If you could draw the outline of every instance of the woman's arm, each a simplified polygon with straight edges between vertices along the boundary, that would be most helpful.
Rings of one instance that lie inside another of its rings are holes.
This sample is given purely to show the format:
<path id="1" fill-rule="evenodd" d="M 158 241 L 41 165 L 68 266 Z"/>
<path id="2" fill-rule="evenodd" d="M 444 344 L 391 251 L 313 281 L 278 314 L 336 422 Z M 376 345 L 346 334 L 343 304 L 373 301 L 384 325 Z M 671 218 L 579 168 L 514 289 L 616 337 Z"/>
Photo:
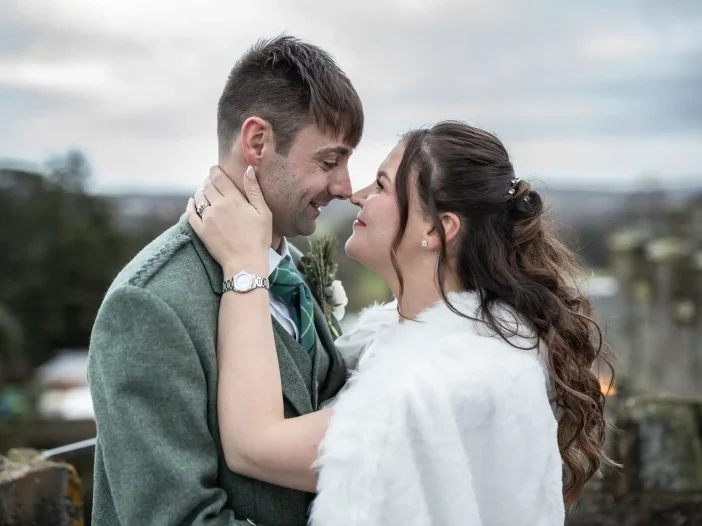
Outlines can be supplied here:
<path id="1" fill-rule="evenodd" d="M 317 475 L 310 467 L 317 457 L 318 447 L 325 433 L 330 412 L 326 410 L 285 420 L 280 374 L 274 340 L 267 289 L 258 288 L 245 293 L 231 291 L 223 294 L 220 306 L 218 330 L 218 412 L 221 441 L 227 464 L 232 471 L 271 483 L 310 492 L 316 491 Z M 219 168 L 214 168 L 206 181 L 204 189 L 198 191 L 194 201 L 189 202 L 187 212 L 190 223 L 211 254 L 222 266 L 225 278 L 232 277 L 242 270 L 261 276 L 268 276 L 268 250 L 271 245 L 271 217 L 255 177 L 244 179 L 245 197 Z M 196 204 L 210 204 L 196 213 Z"/>
<path id="2" fill-rule="evenodd" d="M 285 419 L 279 367 L 275 346 L 267 290 L 259 288 L 247 293 L 227 292 L 222 297 L 219 314 L 218 349 L 218 411 L 221 440 L 227 464 L 231 470 L 263 481 L 310 492 L 316 491 L 317 473 L 310 468 L 318 454 L 318 446 L 326 431 L 330 410 L 324 410 L 295 418 Z M 225 270 L 225 276 L 233 276 L 243 269 L 261 276 L 267 275 L 267 254 L 265 260 Z"/>

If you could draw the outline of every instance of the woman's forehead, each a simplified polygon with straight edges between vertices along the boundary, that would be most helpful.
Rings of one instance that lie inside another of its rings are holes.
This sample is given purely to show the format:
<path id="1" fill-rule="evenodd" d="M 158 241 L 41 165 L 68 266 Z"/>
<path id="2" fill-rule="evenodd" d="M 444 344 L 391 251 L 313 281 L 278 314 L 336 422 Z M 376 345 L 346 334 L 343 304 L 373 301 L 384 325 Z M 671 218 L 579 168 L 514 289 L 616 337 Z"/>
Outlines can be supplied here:
<path id="1" fill-rule="evenodd" d="M 388 155 L 379 167 L 378 172 L 384 172 L 392 179 L 394 179 L 398 168 L 405 150 L 405 145 L 402 143 L 398 143 Z"/>

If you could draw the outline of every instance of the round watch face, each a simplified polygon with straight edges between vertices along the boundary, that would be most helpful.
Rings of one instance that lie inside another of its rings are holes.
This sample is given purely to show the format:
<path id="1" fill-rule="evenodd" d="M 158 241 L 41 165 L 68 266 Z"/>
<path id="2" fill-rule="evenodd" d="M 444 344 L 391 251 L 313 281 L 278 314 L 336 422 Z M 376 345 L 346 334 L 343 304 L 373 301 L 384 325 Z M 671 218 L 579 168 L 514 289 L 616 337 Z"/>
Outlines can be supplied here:
<path id="1" fill-rule="evenodd" d="M 233 284 L 236 290 L 245 291 L 250 289 L 253 285 L 253 277 L 246 273 L 240 273 L 235 276 Z"/>

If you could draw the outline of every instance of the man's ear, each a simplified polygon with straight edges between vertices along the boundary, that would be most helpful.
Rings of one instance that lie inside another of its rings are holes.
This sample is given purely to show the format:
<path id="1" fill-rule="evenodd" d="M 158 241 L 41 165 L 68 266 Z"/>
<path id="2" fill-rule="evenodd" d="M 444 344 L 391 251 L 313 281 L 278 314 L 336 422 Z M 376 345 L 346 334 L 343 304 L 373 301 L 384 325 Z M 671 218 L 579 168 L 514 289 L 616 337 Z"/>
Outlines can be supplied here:
<path id="1" fill-rule="evenodd" d="M 247 164 L 256 168 L 260 166 L 264 158 L 270 156 L 275 150 L 274 137 L 270 123 L 259 117 L 249 117 L 242 125 L 240 136 L 243 156 Z"/>

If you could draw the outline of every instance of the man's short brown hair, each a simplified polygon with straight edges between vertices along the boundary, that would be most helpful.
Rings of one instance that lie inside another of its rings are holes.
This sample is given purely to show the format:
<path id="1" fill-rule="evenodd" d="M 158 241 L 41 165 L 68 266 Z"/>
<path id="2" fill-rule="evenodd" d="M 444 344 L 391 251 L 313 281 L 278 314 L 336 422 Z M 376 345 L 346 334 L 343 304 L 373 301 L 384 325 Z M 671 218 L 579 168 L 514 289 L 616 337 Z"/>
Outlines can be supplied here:
<path id="1" fill-rule="evenodd" d="M 218 104 L 217 129 L 220 155 L 227 155 L 245 120 L 250 117 L 257 116 L 269 122 L 272 128 L 278 154 L 287 155 L 301 127 L 314 123 L 324 132 L 329 132 L 354 148 L 361 140 L 364 122 L 362 103 L 351 82 L 329 54 L 316 46 L 305 43 L 294 37 L 283 35 L 272 39 L 260 40 L 241 57 L 231 71 Z"/>

